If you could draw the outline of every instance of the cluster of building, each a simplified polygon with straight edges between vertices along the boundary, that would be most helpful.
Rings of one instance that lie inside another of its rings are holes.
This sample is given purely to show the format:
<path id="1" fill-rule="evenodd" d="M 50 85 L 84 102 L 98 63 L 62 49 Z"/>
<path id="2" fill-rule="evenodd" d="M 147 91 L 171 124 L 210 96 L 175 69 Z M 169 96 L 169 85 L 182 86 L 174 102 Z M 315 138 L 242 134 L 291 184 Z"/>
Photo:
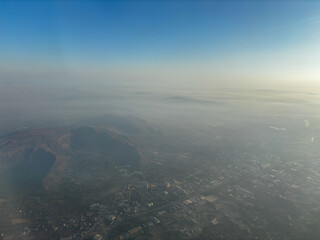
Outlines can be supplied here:
<path id="1" fill-rule="evenodd" d="M 162 236 L 162 238 L 203 239 L 209 236 L 218 238 L 232 238 L 233 234 L 249 238 L 271 239 L 274 235 L 267 230 L 273 227 L 272 219 L 285 218 L 289 228 L 302 228 L 298 231 L 302 232 L 308 220 L 287 213 L 291 211 L 289 207 L 285 213 L 280 209 L 269 209 L 273 206 L 291 206 L 293 213 L 298 212 L 295 208 L 300 208 L 311 218 L 320 215 L 320 205 L 318 200 L 320 195 L 320 171 L 316 162 L 305 165 L 300 162 L 288 161 L 281 161 L 277 159 L 251 158 L 246 161 L 237 161 L 223 165 L 204 165 L 183 179 L 172 176 L 157 182 L 150 182 L 143 180 L 122 186 L 114 195 L 113 201 L 109 204 L 102 202 L 92 203 L 86 212 L 80 216 L 64 219 L 52 220 L 23 209 L 20 212 L 21 216 L 37 219 L 31 226 L 26 223 L 22 225 L 21 233 L 22 239 L 39 232 L 65 240 L 70 239 L 93 239 L 97 240 L 108 239 L 147 239 L 160 233 L 175 235 Z M 122 177 L 140 176 L 144 180 L 144 172 L 120 167 L 117 169 Z M 233 228 L 233 232 L 225 230 Z M 5 238 L 3 233 L 0 238 Z"/>

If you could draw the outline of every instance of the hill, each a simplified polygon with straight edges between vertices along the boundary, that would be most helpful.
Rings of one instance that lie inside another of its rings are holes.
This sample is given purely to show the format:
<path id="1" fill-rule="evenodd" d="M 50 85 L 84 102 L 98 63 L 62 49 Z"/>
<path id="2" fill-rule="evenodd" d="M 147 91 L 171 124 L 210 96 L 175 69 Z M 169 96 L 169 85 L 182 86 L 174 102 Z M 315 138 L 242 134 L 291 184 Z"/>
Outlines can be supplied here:
<path id="1" fill-rule="evenodd" d="M 92 180 L 97 178 L 104 174 L 108 174 L 114 166 L 129 165 L 133 167 L 138 167 L 140 162 L 140 156 L 137 150 L 129 140 L 106 127 L 100 126 L 85 126 L 72 129 L 61 128 L 53 129 L 42 129 L 32 130 L 15 133 L 0 139 L 0 161 L 1 183 L 9 189 L 26 188 L 36 188 L 43 187 L 49 190 L 56 189 L 64 179 L 85 179 L 85 176 L 90 176 Z"/>

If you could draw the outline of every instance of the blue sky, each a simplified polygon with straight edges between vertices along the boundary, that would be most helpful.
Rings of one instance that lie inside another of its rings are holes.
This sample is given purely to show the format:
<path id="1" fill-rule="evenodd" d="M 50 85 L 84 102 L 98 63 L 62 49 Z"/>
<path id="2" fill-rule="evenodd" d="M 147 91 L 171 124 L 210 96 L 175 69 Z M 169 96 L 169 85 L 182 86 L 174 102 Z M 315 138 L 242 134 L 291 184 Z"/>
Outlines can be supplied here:
<path id="1" fill-rule="evenodd" d="M 208 87 L 229 85 L 242 86 L 263 86 L 266 82 L 266 87 L 291 84 L 297 86 L 302 84 L 320 85 L 320 2 L 314 1 L 20 1 L 0 1 L 0 70 L 1 78 L 20 80 L 24 76 L 30 80 L 44 81 L 46 75 L 50 75 L 51 79 L 68 78 L 72 81 L 86 81 L 86 77 L 100 82 L 151 84 L 176 82 L 179 86 L 184 85 Z"/>

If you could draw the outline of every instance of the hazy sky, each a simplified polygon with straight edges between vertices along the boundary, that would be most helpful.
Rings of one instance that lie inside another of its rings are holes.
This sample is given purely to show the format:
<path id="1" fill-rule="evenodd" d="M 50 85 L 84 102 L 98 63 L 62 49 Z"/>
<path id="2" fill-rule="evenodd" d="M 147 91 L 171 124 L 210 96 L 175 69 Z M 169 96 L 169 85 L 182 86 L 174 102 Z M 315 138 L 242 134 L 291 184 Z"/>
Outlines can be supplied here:
<path id="1" fill-rule="evenodd" d="M 65 84 L 62 82 L 75 83 L 106 84 L 126 86 L 150 86 L 211 88 L 220 87 L 243 87 L 266 88 L 291 87 L 320 87 L 320 1 L 139 1 L 0 1 L 0 79 L 2 83 Z"/>

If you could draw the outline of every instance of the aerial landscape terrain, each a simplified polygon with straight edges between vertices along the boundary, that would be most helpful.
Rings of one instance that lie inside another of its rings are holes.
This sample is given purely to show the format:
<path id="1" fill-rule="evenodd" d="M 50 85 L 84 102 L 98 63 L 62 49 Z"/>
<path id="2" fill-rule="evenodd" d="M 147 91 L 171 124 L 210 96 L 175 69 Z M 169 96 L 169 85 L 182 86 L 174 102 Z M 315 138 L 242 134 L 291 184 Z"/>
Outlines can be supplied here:
<path id="1" fill-rule="evenodd" d="M 124 105 L 122 99 L 115 103 L 118 110 L 96 109 L 96 117 L 84 116 L 70 119 L 65 112 L 66 119 L 55 119 L 56 126 L 44 119 L 40 127 L 29 126 L 27 120 L 16 120 L 16 128 L 12 128 L 13 122 L 9 122 L 4 127 L 0 143 L 1 165 L 1 234 L 4 239 L 204 239 L 316 239 L 320 232 L 320 191 L 319 150 L 320 122 L 319 115 L 313 113 L 319 106 L 319 96 L 309 93 L 293 93 L 258 90 L 233 93 L 229 91 L 214 93 L 201 93 L 202 98 L 197 97 L 197 93 L 142 93 L 131 90 L 119 91 L 127 101 Z M 61 100 L 66 107 L 78 102 L 76 98 L 72 100 Z M 97 99 L 92 99 L 88 104 L 97 105 Z M 79 114 L 88 114 L 79 110 Z"/>
<path id="2" fill-rule="evenodd" d="M 0 0 L 0 240 L 320 240 L 320 1 L 294 0 L 226 0 L 148 0 Z"/>

